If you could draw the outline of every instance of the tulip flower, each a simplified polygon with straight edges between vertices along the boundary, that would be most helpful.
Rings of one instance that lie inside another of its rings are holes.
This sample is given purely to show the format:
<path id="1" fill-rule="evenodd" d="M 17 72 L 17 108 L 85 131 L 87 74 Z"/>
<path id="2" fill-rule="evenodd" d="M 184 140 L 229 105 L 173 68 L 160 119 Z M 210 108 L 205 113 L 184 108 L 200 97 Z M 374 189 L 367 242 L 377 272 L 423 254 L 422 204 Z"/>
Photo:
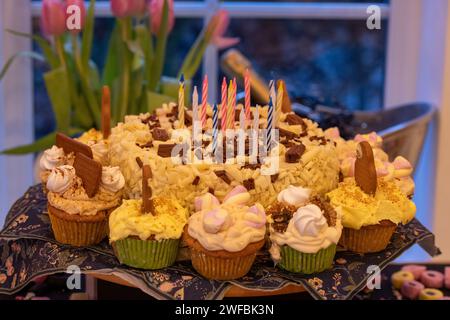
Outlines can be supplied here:
<path id="1" fill-rule="evenodd" d="M 66 0 L 66 7 L 65 11 L 66 15 L 66 21 L 68 28 L 69 26 L 70 19 L 73 12 L 69 11 L 68 9 L 72 6 L 77 6 L 80 10 L 80 28 L 75 28 L 70 30 L 70 31 L 75 33 L 80 32 L 83 27 L 85 23 L 86 14 L 86 10 L 84 2 L 84 0 Z"/>
<path id="2" fill-rule="evenodd" d="M 168 32 L 170 32 L 174 25 L 174 9 L 173 11 L 174 4 L 173 0 L 151 0 L 149 8 L 150 19 L 151 23 L 151 30 L 154 35 L 158 34 L 161 24 L 164 2 L 167 1 L 169 10 L 168 25 Z"/>
<path id="3" fill-rule="evenodd" d="M 42 4 L 42 13 L 41 24 L 44 34 L 49 35 L 58 36 L 63 34 L 66 30 L 66 18 L 65 7 L 64 3 L 60 0 L 44 0 Z"/>
<path id="4" fill-rule="evenodd" d="M 141 15 L 145 14 L 147 7 L 147 0 L 111 0 L 111 9 L 115 17 L 122 18 L 132 16 Z"/>
<path id="5" fill-rule="evenodd" d="M 217 48 L 222 49 L 235 45 L 239 42 L 239 38 L 235 38 L 223 37 L 229 25 L 229 13 L 225 10 L 219 10 L 212 19 L 213 22 L 215 19 L 215 28 L 212 32 L 211 43 L 215 45 Z"/>
<path id="6" fill-rule="evenodd" d="M 146 13 L 147 9 L 147 0 L 130 0 L 129 3 L 129 14 L 134 16 L 139 15 L 143 15 Z"/>

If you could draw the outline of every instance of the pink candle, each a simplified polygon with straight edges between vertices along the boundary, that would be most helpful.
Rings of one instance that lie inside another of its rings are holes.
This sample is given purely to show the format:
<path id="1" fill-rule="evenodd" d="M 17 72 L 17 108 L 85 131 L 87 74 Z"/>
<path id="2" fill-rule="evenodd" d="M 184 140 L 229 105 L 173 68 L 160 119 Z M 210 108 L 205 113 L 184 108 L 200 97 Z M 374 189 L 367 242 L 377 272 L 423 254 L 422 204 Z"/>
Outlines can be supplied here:
<path id="1" fill-rule="evenodd" d="M 206 122 L 207 101 L 208 97 L 208 78 L 206 74 L 203 81 L 202 90 L 202 104 L 201 115 L 202 127 L 205 128 Z"/>
<path id="2" fill-rule="evenodd" d="M 232 86 L 233 84 L 232 97 L 232 120 L 234 124 L 235 119 L 236 101 L 237 89 L 237 85 L 236 78 L 234 78 L 233 81 Z"/>
<path id="3" fill-rule="evenodd" d="M 246 69 L 245 76 L 244 76 L 245 96 L 245 115 L 247 124 L 251 123 L 250 122 L 251 102 L 250 83 L 250 74 L 248 69 Z"/>
<path id="4" fill-rule="evenodd" d="M 224 76 L 221 89 L 221 130 L 224 131 L 226 130 L 227 120 L 227 86 L 226 79 Z"/>

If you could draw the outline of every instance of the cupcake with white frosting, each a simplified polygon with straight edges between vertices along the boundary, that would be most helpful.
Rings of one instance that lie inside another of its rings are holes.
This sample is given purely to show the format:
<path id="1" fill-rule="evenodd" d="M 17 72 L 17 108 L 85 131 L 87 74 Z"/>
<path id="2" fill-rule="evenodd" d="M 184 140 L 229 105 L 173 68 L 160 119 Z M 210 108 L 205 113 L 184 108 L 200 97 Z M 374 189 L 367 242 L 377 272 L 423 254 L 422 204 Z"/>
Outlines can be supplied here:
<path id="1" fill-rule="evenodd" d="M 208 279 L 225 280 L 237 279 L 248 273 L 254 261 L 257 251 L 264 245 L 266 229 L 266 215 L 263 207 L 258 203 L 250 205 L 250 195 L 245 187 L 237 186 L 224 197 L 222 203 L 214 196 L 209 193 L 195 199 L 196 212 L 190 217 L 183 238 L 190 248 L 193 267 L 202 275 Z"/>
<path id="2" fill-rule="evenodd" d="M 47 192 L 46 185 L 50 174 L 51 174 L 52 170 L 60 166 L 65 165 L 73 165 L 74 158 L 73 153 L 66 155 L 63 149 L 54 145 L 52 147 L 44 151 L 42 155 L 39 160 L 40 174 L 39 173 L 44 189 L 44 191 Z"/>
<path id="3" fill-rule="evenodd" d="M 49 191 L 47 195 L 48 203 L 48 211 L 50 218 L 52 227 L 56 240 L 62 243 L 78 246 L 83 246 L 97 244 L 107 236 L 108 219 L 109 213 L 121 204 L 123 188 L 125 184 L 124 178 L 118 167 L 102 167 L 101 180 L 99 184 L 98 191 L 93 195 L 89 196 L 84 187 L 82 179 L 78 176 L 74 167 L 70 165 L 62 165 L 51 170 L 46 186 Z"/>
<path id="4" fill-rule="evenodd" d="M 332 266 L 336 250 L 336 246 L 342 233 L 342 227 L 340 215 L 326 200 L 317 196 L 310 199 L 310 190 L 300 187 L 290 186 L 279 193 L 277 202 L 268 208 L 270 227 L 269 226 L 271 246 L 269 251 L 274 262 L 282 268 L 291 272 L 309 274 L 324 271 Z"/>

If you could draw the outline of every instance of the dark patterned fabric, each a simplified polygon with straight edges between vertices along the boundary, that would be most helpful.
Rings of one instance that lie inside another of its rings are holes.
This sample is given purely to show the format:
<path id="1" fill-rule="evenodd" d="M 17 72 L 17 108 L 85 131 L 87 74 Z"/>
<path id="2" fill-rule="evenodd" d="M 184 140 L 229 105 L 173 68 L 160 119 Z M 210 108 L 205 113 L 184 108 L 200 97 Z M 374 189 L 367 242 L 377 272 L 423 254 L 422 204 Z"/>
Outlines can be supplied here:
<path id="1" fill-rule="evenodd" d="M 336 254 L 334 267 L 328 271 L 308 276 L 289 273 L 276 268 L 267 253 L 259 255 L 249 274 L 242 278 L 234 281 L 210 281 L 199 276 L 188 261 L 178 262 L 171 267 L 155 271 L 146 271 L 130 268 L 119 264 L 106 240 L 97 246 L 78 248 L 60 244 L 54 240 L 46 208 L 47 202 L 40 185 L 31 187 L 12 207 L 6 219 L 5 227 L 0 233 L 0 293 L 11 294 L 18 291 L 29 283 L 35 277 L 57 273 L 65 272 L 68 266 L 77 265 L 85 273 L 93 272 L 112 273 L 131 282 L 150 295 L 160 299 L 222 299 L 231 283 L 245 288 L 269 291 L 279 289 L 290 283 L 301 284 L 315 299 L 350 299 L 365 287 L 368 278 L 367 267 L 374 264 L 383 269 L 390 262 L 415 243 L 420 243 L 432 256 L 440 253 L 434 245 L 434 236 L 415 219 L 406 226 L 400 227 L 386 250 L 381 253 L 362 255 L 341 251 Z"/>

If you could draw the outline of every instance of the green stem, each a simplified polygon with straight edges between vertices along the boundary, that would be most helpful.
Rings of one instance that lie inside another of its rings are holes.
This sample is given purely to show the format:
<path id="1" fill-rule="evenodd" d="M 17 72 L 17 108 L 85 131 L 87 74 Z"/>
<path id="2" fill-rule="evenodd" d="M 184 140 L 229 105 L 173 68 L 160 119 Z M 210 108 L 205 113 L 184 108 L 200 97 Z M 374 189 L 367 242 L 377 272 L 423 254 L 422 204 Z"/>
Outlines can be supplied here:
<path id="1" fill-rule="evenodd" d="M 123 44 L 124 55 L 123 56 L 123 64 L 122 79 L 121 84 L 122 88 L 121 93 L 121 98 L 119 107 L 119 111 L 117 115 L 116 122 L 123 120 L 125 116 L 127 111 L 127 107 L 129 99 L 130 81 L 131 64 L 130 63 L 130 55 L 127 44 L 129 39 L 129 33 L 131 25 L 131 21 L 129 18 L 125 18 L 122 20 L 120 20 L 121 36 Z"/>

